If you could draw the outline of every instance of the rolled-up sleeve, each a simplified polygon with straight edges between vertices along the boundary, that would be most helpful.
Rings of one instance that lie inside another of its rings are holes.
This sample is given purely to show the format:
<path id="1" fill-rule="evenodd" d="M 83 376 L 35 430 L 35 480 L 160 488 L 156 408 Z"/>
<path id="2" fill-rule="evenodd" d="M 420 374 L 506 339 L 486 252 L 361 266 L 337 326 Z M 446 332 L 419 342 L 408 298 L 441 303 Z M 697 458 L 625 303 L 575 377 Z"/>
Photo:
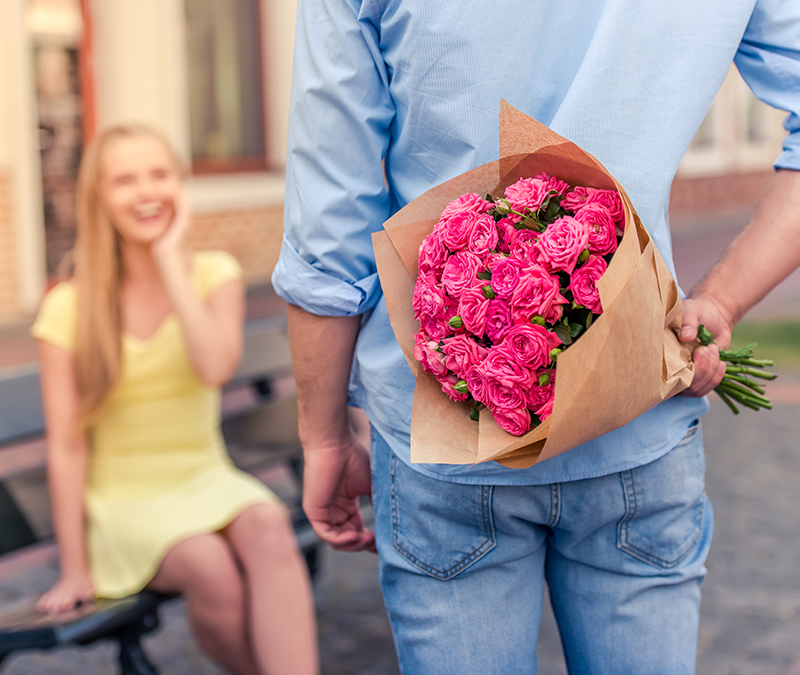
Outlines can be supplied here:
<path id="1" fill-rule="evenodd" d="M 359 0 L 302 0 L 298 3 L 287 163 L 284 235 L 280 257 L 272 277 L 273 286 L 284 299 L 315 314 L 336 316 L 357 315 L 374 307 L 381 295 L 370 235 L 379 229 L 390 214 L 390 200 L 384 177 L 382 162 L 389 144 L 389 128 L 395 112 L 388 91 L 388 76 L 380 53 L 379 36 L 373 22 Z"/>
<path id="2" fill-rule="evenodd" d="M 783 151 L 774 164 L 776 168 L 800 170 L 800 2 L 784 0 L 758 0 L 734 60 L 742 76 L 756 96 L 771 106 L 789 112 L 783 124 L 788 133 L 783 142 Z"/>

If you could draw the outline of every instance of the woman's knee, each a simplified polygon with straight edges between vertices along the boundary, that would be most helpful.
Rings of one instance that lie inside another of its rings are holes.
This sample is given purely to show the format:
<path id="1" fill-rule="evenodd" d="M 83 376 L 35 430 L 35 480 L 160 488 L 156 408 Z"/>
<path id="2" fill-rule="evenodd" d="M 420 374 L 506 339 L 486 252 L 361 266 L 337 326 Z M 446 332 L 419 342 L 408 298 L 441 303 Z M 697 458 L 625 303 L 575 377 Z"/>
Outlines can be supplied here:
<path id="1" fill-rule="evenodd" d="M 297 556 L 298 547 L 289 511 L 281 504 L 267 504 L 263 503 L 250 506 L 236 518 L 227 529 L 226 534 L 245 567 L 261 564 L 268 564 Z"/>

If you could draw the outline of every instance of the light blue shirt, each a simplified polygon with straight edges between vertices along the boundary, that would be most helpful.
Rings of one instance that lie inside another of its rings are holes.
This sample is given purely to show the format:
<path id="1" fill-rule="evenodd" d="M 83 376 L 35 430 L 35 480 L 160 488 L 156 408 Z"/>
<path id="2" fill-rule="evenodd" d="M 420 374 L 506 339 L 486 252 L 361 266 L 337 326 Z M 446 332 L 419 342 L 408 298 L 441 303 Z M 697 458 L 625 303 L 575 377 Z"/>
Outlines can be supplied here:
<path id="1" fill-rule="evenodd" d="M 376 271 L 370 236 L 394 213 L 428 189 L 498 157 L 498 115 L 501 98 L 595 155 L 624 187 L 665 260 L 674 273 L 667 215 L 670 186 L 679 163 L 733 61 L 755 94 L 768 103 L 789 112 L 784 125 L 789 132 L 775 167 L 800 169 L 800 3 L 796 0 L 591 0 L 439 0 L 299 0 L 298 8 L 287 168 L 284 242 L 272 284 L 288 302 L 320 315 L 363 315 L 350 384 L 350 402 L 365 409 L 377 430 L 401 459 L 410 464 L 409 433 L 414 379 L 394 338 Z M 489 463 L 467 467 L 414 464 L 415 469 L 446 480 L 503 484 L 543 484 L 603 475 L 653 461 L 676 445 L 693 422 L 708 410 L 707 400 L 675 396 L 622 428 L 523 471 Z"/>

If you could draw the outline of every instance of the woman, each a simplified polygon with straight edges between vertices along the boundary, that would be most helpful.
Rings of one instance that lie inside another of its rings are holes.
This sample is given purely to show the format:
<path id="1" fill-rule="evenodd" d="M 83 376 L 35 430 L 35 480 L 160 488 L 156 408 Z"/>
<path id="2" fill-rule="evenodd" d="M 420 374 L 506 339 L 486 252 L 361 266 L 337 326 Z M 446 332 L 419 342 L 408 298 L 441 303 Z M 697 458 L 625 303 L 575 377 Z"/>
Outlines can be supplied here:
<path id="1" fill-rule="evenodd" d="M 57 285 L 47 294 L 32 332 L 39 342 L 51 496 L 61 565 L 61 579 L 39 600 L 39 609 L 55 614 L 95 597 L 122 597 L 146 588 L 183 595 L 197 640 L 210 657 L 234 674 L 308 674 L 318 672 L 314 612 L 309 580 L 286 509 L 259 481 L 232 467 L 219 432 L 219 388 L 233 373 L 241 355 L 243 310 L 241 269 L 232 257 L 222 252 L 188 253 L 183 244 L 190 220 L 183 195 L 179 165 L 167 142 L 151 129 L 119 126 L 99 135 L 88 148 L 80 170 L 77 195 L 78 225 L 74 277 Z"/>

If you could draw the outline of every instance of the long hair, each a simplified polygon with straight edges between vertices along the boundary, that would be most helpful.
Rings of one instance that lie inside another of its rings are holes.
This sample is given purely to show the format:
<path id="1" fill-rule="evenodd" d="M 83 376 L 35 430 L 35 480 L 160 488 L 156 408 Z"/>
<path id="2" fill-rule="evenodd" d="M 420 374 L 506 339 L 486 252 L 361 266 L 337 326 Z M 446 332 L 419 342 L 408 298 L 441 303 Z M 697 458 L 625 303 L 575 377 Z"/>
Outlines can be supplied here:
<path id="1" fill-rule="evenodd" d="M 77 236 L 71 259 L 77 291 L 77 328 L 75 358 L 76 380 L 78 399 L 77 430 L 83 431 L 92 425 L 119 381 L 122 363 L 122 325 L 121 290 L 123 275 L 120 237 L 109 216 L 103 202 L 101 187 L 104 152 L 110 144 L 120 139 L 145 136 L 160 141 L 174 159 L 176 168 L 180 173 L 181 165 L 170 144 L 162 134 L 146 126 L 129 125 L 111 127 L 98 134 L 89 145 L 84 154 L 79 171 L 76 194 Z"/>

